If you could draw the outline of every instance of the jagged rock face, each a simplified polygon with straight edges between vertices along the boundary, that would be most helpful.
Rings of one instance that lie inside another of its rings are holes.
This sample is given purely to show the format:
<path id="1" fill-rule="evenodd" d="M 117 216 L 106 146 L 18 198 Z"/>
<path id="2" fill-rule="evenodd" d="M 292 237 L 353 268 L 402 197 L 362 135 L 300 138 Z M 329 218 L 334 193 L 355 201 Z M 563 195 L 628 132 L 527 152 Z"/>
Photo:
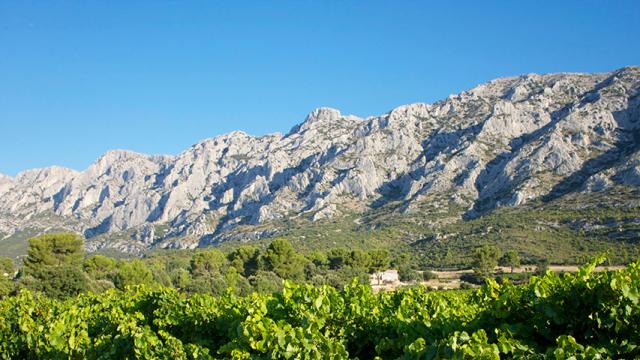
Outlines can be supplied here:
<path id="1" fill-rule="evenodd" d="M 399 107 L 384 115 L 363 119 L 326 108 L 317 109 L 286 135 L 276 134 L 258 137 L 236 132 L 202 141 L 177 156 L 150 156 L 124 151 L 110 151 L 83 172 L 55 167 L 25 171 L 14 178 L 0 175 L 0 233 L 10 234 L 34 222 L 38 214 L 50 213 L 77 221 L 77 229 L 90 239 L 104 233 L 132 231 L 131 240 L 135 245 L 122 248 L 131 252 L 151 247 L 161 238 L 190 237 L 197 240 L 175 242 L 167 246 L 192 247 L 223 239 L 225 232 L 241 224 L 253 224 L 302 215 L 314 220 L 339 216 L 342 211 L 363 211 L 392 201 L 402 203 L 402 211 L 412 211 L 420 204 L 440 196 L 468 209 L 464 216 L 476 216 L 501 205 L 518 205 L 539 197 L 554 198 L 571 191 L 599 191 L 613 184 L 640 185 L 640 67 L 628 67 L 610 73 L 531 75 L 495 80 L 433 104 L 412 104 Z M 167 227 L 163 233 L 154 232 L 153 224 Z M 89 246 L 93 248 L 113 245 L 103 241 Z"/>

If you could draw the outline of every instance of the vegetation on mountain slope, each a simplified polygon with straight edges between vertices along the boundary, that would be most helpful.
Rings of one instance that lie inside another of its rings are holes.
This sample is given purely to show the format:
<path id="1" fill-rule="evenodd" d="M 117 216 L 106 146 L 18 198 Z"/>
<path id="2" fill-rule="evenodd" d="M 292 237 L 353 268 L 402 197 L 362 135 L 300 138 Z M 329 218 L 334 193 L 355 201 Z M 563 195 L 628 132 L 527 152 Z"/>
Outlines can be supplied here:
<path id="1" fill-rule="evenodd" d="M 407 253 L 426 268 L 466 268 L 472 266 L 474 250 L 483 245 L 495 245 L 501 252 L 516 251 L 525 262 L 533 263 L 546 259 L 555 264 L 580 264 L 599 253 L 608 253 L 610 263 L 623 264 L 640 257 L 640 188 L 617 186 L 598 193 L 572 193 L 546 203 L 541 201 L 515 207 L 502 207 L 482 216 L 473 219 L 461 220 L 462 210 L 454 205 L 443 201 L 435 210 L 401 213 L 389 206 L 371 211 L 362 215 L 348 214 L 338 218 L 313 222 L 301 219 L 241 228 L 240 232 L 261 231 L 270 228 L 280 229 L 277 236 L 286 238 L 298 249 L 304 252 L 341 246 L 358 249 L 387 248 L 394 254 Z M 239 239 L 220 244 L 222 249 L 231 249 L 243 243 Z M 253 245 L 265 247 L 274 237 L 268 237 L 263 239 L 252 241 Z"/>
<path id="2" fill-rule="evenodd" d="M 554 264 L 579 264 L 596 254 L 607 253 L 610 264 L 625 264 L 640 257 L 640 188 L 618 186 L 598 193 L 580 193 L 570 194 L 546 203 L 541 201 L 515 207 L 504 207 L 474 219 L 460 219 L 462 211 L 451 204 L 439 204 L 437 215 L 433 208 L 428 212 L 401 213 L 390 207 L 379 208 L 362 215 L 347 213 L 340 217 L 312 222 L 302 218 L 238 228 L 240 232 L 259 232 L 268 229 L 278 229 L 277 235 L 257 240 L 231 240 L 215 245 L 227 255 L 247 245 L 264 251 L 275 238 L 286 238 L 296 251 L 308 258 L 316 251 L 328 252 L 332 249 L 347 249 L 366 252 L 377 249 L 386 249 L 393 258 L 411 259 L 411 267 L 422 270 L 442 268 L 468 268 L 473 266 L 475 249 L 485 245 L 496 246 L 502 255 L 514 250 L 525 264 L 534 264 L 544 260 Z M 193 254 L 201 250 L 153 250 L 144 255 L 147 264 L 172 262 L 171 258 L 181 258 L 181 271 L 189 271 L 188 264 Z M 130 258 L 131 254 L 124 254 L 105 249 L 97 253 L 114 258 Z M 154 269 L 161 267 L 168 273 L 174 271 L 173 265 L 154 265 Z M 0 253 L 7 255 L 3 246 L 4 240 L 0 241 Z"/>

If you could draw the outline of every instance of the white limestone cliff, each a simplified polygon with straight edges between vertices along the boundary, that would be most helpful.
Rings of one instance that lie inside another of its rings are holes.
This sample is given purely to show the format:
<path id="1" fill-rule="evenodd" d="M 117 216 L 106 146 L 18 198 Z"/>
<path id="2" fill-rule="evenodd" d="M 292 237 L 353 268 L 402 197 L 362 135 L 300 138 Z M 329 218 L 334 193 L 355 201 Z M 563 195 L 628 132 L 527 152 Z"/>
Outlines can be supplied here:
<path id="1" fill-rule="evenodd" d="M 0 174 L 0 234 L 10 234 L 38 223 L 41 214 L 54 214 L 56 219 L 73 219 L 74 228 L 90 239 L 102 234 L 131 232 L 129 244 L 117 244 L 117 248 L 133 252 L 154 246 L 166 238 L 192 237 L 194 241 L 181 240 L 165 246 L 190 247 L 220 240 L 225 232 L 242 224 L 253 224 L 300 215 L 316 220 L 338 216 L 344 211 L 361 211 L 393 201 L 403 203 L 402 211 L 413 211 L 417 205 L 445 195 L 467 209 L 465 216 L 476 216 L 501 205 L 518 205 L 539 197 L 558 197 L 570 191 L 599 191 L 614 184 L 640 185 L 640 67 L 627 67 L 609 73 L 530 75 L 494 80 L 434 104 L 412 104 L 401 106 L 384 115 L 366 118 L 342 115 L 337 109 L 318 108 L 286 135 L 277 134 L 255 137 L 239 131 L 204 140 L 175 156 L 152 156 L 121 150 L 107 152 L 83 172 L 56 167 L 28 170 L 12 178 Z M 88 245 L 90 249 L 115 246 L 103 240 Z M 166 228 L 161 234 L 154 230 L 156 224 Z"/>

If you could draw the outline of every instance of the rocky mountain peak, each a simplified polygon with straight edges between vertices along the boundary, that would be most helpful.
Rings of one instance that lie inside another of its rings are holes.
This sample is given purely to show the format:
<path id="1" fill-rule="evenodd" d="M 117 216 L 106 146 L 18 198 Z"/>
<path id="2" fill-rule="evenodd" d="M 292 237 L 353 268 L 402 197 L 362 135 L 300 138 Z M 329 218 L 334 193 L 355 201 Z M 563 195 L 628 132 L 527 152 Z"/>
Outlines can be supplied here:
<path id="1" fill-rule="evenodd" d="M 322 121 L 335 121 L 341 118 L 342 116 L 339 110 L 327 107 L 321 107 L 315 109 L 308 114 L 303 123 L 312 123 Z"/>
<path id="2" fill-rule="evenodd" d="M 19 183 L 40 183 L 52 181 L 63 181 L 77 175 L 79 173 L 75 170 L 58 166 L 50 166 L 52 167 L 39 168 L 26 170 L 19 173 L 15 176 L 15 181 Z"/>
<path id="3" fill-rule="evenodd" d="M 0 236 L 32 227 L 43 229 L 62 226 L 42 214 L 53 214 L 72 230 L 86 234 L 88 250 L 109 247 L 134 253 L 152 247 L 194 247 L 223 241 L 247 226 L 296 217 L 317 220 L 376 209 L 392 203 L 395 212 L 440 211 L 450 206 L 458 210 L 457 216 L 474 217 L 500 206 L 519 205 L 535 199 L 557 198 L 573 191 L 599 191 L 615 184 L 640 186 L 640 67 L 628 67 L 608 73 L 528 75 L 493 80 L 433 104 L 416 103 L 400 106 L 383 115 L 364 119 L 329 108 L 316 108 L 286 136 L 275 134 L 257 137 L 238 131 L 204 140 L 175 156 L 152 156 L 121 150 L 108 152 L 82 173 L 56 167 L 25 171 L 12 180 L 0 177 Z M 115 241 L 112 234 L 123 234 Z"/>
<path id="4" fill-rule="evenodd" d="M 314 128 L 331 125 L 332 124 L 340 125 L 342 123 L 356 122 L 362 120 L 358 117 L 353 115 L 342 115 L 340 111 L 329 107 L 321 107 L 315 109 L 307 115 L 304 121 L 300 124 L 295 126 L 289 133 L 302 132 Z"/>
<path id="5" fill-rule="evenodd" d="M 150 155 L 128 150 L 117 149 L 115 150 L 110 150 L 97 159 L 95 163 L 111 164 L 120 162 L 135 161 L 156 161 L 160 162 L 165 161 L 169 161 L 174 157 L 169 155 Z"/>
<path id="6" fill-rule="evenodd" d="M 251 137 L 254 137 L 250 135 L 243 131 L 237 130 L 236 130 L 229 133 L 220 135 L 213 138 L 214 140 L 221 141 L 233 141 L 239 139 L 253 138 Z"/>

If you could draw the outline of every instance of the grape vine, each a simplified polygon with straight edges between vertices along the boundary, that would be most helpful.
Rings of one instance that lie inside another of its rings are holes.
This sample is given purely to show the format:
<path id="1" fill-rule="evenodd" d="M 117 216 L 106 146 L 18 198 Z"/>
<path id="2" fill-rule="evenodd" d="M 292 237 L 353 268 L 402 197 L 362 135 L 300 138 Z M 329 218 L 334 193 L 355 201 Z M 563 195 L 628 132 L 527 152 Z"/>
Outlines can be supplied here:
<path id="1" fill-rule="evenodd" d="M 640 356 L 640 262 L 632 263 L 622 270 L 610 272 L 593 272 L 597 260 L 580 269 L 578 273 L 560 275 L 550 272 L 523 285 L 499 284 L 490 280 L 480 289 L 455 291 L 429 291 L 422 287 L 374 294 L 369 287 L 353 283 L 340 291 L 328 286 L 297 285 L 287 282 L 281 293 L 237 296 L 230 291 L 221 296 L 202 294 L 189 295 L 167 288 L 130 287 L 126 291 L 110 290 L 100 294 L 85 294 L 63 301 L 51 299 L 25 290 L 0 302 L 0 357 L 6 359 L 24 358 L 85 359 L 169 358 L 174 359 L 336 359 L 357 358 L 361 359 L 516 358 L 555 358 L 559 359 L 632 358 Z"/>

